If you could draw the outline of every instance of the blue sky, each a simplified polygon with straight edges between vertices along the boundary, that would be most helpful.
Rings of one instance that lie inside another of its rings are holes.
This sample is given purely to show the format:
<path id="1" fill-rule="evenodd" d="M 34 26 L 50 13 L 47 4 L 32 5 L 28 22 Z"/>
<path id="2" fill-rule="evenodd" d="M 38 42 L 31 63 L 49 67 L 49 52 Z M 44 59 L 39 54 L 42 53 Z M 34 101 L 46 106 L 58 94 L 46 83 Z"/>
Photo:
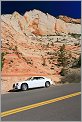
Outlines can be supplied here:
<path id="1" fill-rule="evenodd" d="M 40 10 L 45 13 L 48 13 L 54 16 L 64 15 L 74 18 L 81 18 L 81 2 L 79 1 L 2 1 L 1 4 L 1 14 L 10 14 L 14 12 L 15 11 L 16 11 L 23 15 L 25 12 L 31 10 L 36 9 Z"/>

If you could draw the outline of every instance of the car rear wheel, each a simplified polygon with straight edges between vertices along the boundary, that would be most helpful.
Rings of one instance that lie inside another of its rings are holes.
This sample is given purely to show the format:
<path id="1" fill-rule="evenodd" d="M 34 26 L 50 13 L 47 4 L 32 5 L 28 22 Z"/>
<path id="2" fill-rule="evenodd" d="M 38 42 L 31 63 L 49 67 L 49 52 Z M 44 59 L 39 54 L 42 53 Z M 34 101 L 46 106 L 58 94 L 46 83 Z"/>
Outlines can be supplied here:
<path id="1" fill-rule="evenodd" d="M 21 86 L 21 90 L 24 91 L 28 90 L 28 85 L 25 83 L 24 82 Z"/>
<path id="2" fill-rule="evenodd" d="M 50 87 L 50 83 L 51 82 L 47 81 L 46 80 L 45 87 Z"/>

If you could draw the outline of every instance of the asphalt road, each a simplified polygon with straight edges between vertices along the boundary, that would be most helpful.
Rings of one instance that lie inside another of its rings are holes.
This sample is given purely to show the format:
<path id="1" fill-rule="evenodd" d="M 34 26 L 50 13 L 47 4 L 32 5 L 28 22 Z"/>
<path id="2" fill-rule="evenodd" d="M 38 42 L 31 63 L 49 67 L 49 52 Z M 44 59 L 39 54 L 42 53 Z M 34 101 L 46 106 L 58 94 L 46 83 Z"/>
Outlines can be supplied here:
<path id="1" fill-rule="evenodd" d="M 81 96 L 79 93 L 79 95 L 63 99 L 64 100 L 59 100 L 55 102 L 55 101 L 45 105 L 40 105 L 42 106 L 32 108 L 27 110 L 27 109 L 20 112 L 17 112 L 17 109 L 16 112 L 16 113 L 4 116 L 0 119 L 3 121 L 81 121 Z M 46 103 L 45 101 L 51 100 L 52 102 L 52 99 L 60 98 L 60 97 L 69 95 L 75 93 L 80 92 L 81 90 L 81 84 L 79 83 L 74 83 L 72 84 L 68 84 L 57 86 L 52 86 L 48 88 L 46 88 L 32 89 L 27 91 L 11 92 L 10 93 L 1 95 L 1 113 L 11 110 L 15 109 L 16 108 L 20 108 L 25 106 L 34 105 L 36 103 L 40 103 L 44 101 L 44 103 Z"/>

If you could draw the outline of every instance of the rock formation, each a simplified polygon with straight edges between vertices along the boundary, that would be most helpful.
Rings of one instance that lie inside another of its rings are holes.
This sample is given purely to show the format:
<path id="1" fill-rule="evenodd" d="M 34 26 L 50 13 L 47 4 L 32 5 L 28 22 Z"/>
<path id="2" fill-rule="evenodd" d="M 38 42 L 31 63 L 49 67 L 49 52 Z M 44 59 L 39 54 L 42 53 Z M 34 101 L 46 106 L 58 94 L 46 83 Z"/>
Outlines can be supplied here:
<path id="1" fill-rule="evenodd" d="M 80 19 L 75 19 L 64 16 L 60 16 L 57 18 L 50 15 L 48 13 L 46 14 L 38 10 L 33 10 L 31 11 L 25 12 L 24 16 L 20 15 L 17 11 L 12 14 L 1 15 L 1 41 L 2 47 L 1 45 L 2 55 L 2 91 L 4 90 L 9 91 L 7 90 L 12 88 L 11 87 L 14 82 L 22 80 L 30 76 L 39 75 L 41 75 L 49 77 L 53 79 L 54 82 L 55 78 L 56 77 L 60 77 L 59 72 L 60 74 L 61 69 L 62 68 L 57 66 L 57 52 L 60 47 L 65 42 L 67 51 L 71 51 L 70 52 L 73 58 L 78 58 L 79 55 L 81 51 L 80 49 L 81 31 L 81 26 Z M 57 82 L 61 81 L 56 78 Z M 76 38 L 75 38 L 71 36 L 76 36 Z M 4 85 L 5 81 L 7 83 Z"/>
<path id="2" fill-rule="evenodd" d="M 74 19 L 64 16 L 59 16 L 59 18 L 58 19 L 48 14 L 48 13 L 46 14 L 38 10 L 32 10 L 34 11 L 25 12 L 25 14 L 23 16 L 21 15 L 17 12 L 15 12 L 11 15 L 2 15 L 1 17 L 2 21 L 6 22 L 8 25 L 13 27 L 17 32 L 22 33 L 28 34 L 32 33 L 36 35 L 54 35 L 59 34 L 61 35 L 62 33 L 66 34 L 70 33 L 74 33 L 75 35 L 75 33 L 80 34 L 81 32 L 81 25 L 80 21 L 82 20 L 78 19 Z"/>

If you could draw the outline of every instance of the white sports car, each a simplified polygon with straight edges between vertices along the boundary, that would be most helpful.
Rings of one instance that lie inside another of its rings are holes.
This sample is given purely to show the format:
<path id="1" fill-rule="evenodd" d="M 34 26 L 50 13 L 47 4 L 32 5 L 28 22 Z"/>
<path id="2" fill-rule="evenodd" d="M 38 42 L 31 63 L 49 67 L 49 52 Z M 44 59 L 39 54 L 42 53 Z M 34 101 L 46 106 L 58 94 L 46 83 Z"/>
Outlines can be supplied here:
<path id="1" fill-rule="evenodd" d="M 48 87 L 54 83 L 51 81 L 52 80 L 45 77 L 30 77 L 30 78 L 24 81 L 15 83 L 14 85 L 13 83 L 13 87 L 14 91 L 15 89 L 19 90 L 20 89 L 24 91 L 29 89 L 30 88 L 43 87 Z"/>

